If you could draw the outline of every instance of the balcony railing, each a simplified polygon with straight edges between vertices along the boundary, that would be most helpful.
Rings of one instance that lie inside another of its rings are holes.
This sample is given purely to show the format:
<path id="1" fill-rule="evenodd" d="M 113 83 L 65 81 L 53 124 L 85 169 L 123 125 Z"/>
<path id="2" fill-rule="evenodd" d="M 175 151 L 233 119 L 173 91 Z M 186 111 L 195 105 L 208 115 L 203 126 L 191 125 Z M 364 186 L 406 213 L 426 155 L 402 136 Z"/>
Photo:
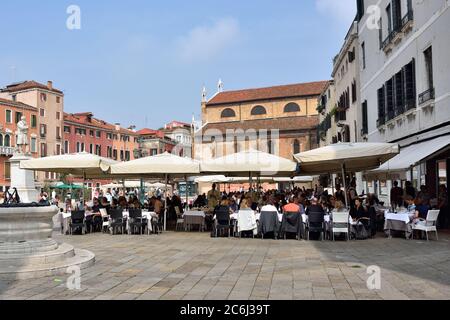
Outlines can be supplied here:
<path id="1" fill-rule="evenodd" d="M 410 22 L 414 20 L 414 15 L 413 10 L 408 10 L 407 14 L 402 18 L 401 23 L 399 26 L 392 30 L 383 42 L 382 41 L 381 48 L 383 49 L 387 48 L 393 41 L 399 33 L 401 33 Z"/>
<path id="2" fill-rule="evenodd" d="M 11 147 L 5 147 L 1 146 L 0 149 L 0 155 L 11 156 L 14 154 L 15 148 Z"/>
<path id="3" fill-rule="evenodd" d="M 389 121 L 395 118 L 395 111 L 393 110 L 389 110 L 387 113 L 387 120 Z"/>
<path id="4" fill-rule="evenodd" d="M 435 99 L 435 92 L 434 88 L 431 88 L 424 92 L 419 95 L 419 104 L 423 104 L 431 100 Z"/>
<path id="5" fill-rule="evenodd" d="M 380 117 L 377 121 L 377 127 L 380 127 L 386 124 L 386 118 L 387 117 L 384 116 Z"/>
<path id="6" fill-rule="evenodd" d="M 402 28 L 404 28 L 409 22 L 413 21 L 414 17 L 414 13 L 413 10 L 408 10 L 407 14 L 402 18 Z"/>

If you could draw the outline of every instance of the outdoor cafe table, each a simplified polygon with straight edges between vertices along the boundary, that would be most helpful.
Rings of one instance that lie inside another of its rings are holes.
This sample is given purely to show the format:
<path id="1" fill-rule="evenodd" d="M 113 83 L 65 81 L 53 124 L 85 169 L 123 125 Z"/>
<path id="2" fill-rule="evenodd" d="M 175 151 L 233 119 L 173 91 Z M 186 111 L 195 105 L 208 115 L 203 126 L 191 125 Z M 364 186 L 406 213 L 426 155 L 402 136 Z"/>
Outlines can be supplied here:
<path id="1" fill-rule="evenodd" d="M 392 213 L 387 210 L 385 212 L 385 224 L 384 229 L 387 233 L 390 238 L 391 234 L 391 230 L 405 232 L 405 236 L 408 240 L 412 232 L 412 228 L 411 223 L 413 215 L 408 212 L 409 211 L 405 211 L 398 213 Z"/>
<path id="2" fill-rule="evenodd" d="M 61 233 L 66 235 L 69 230 L 70 226 L 71 212 L 61 212 L 63 213 L 59 213 L 60 224 L 61 228 Z M 100 216 L 100 214 L 91 212 L 90 213 L 89 211 L 85 213 L 85 217 L 94 216 Z"/>
<path id="3" fill-rule="evenodd" d="M 206 213 L 203 211 L 186 211 L 183 215 L 185 230 L 190 230 L 190 229 L 193 225 L 197 225 L 200 227 L 199 231 L 201 231 L 205 230 L 205 221 Z"/>
<path id="4" fill-rule="evenodd" d="M 152 222 L 151 224 L 152 219 L 158 219 L 158 215 L 154 212 L 144 211 L 142 211 L 142 218 L 147 220 L 148 222 L 148 229 L 151 233 L 153 231 L 152 228 Z M 123 211 L 123 218 L 126 218 L 126 229 L 127 233 L 129 229 L 129 221 L 130 223 L 129 215 L 129 211 Z"/>

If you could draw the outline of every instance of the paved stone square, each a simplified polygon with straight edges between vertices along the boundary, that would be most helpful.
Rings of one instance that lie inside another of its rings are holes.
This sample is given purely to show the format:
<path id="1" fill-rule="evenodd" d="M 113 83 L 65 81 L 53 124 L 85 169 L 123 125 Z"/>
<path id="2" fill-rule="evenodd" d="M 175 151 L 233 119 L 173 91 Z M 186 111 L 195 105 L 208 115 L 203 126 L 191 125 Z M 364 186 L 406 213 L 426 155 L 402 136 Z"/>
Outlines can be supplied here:
<path id="1" fill-rule="evenodd" d="M 380 235 L 374 240 L 343 242 L 313 241 L 210 238 L 208 233 L 179 233 L 169 232 L 161 235 L 139 236 L 96 234 L 81 236 L 67 236 L 55 235 L 56 239 L 96 253 L 95 266 L 82 270 L 81 290 L 69 290 L 66 283 L 69 275 L 48 278 L 8 282 L 0 282 L 0 299 L 94 299 L 195 300 L 208 299 L 257 300 L 278 299 L 287 300 L 334 299 L 450 299 L 450 235 L 440 233 L 440 240 L 430 242 L 400 238 L 387 239 Z M 367 266 L 378 265 L 381 269 L 381 290 L 368 290 L 367 285 Z"/>

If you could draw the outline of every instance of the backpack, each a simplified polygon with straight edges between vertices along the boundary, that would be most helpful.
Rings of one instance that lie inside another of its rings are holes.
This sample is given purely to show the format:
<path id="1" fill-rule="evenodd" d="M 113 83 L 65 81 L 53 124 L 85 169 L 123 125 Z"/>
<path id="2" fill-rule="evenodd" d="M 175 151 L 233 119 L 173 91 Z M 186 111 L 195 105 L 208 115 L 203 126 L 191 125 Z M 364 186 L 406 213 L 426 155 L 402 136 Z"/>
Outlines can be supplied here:
<path id="1" fill-rule="evenodd" d="M 369 238 L 369 231 L 367 230 L 365 225 L 361 223 L 359 223 L 355 226 L 356 232 L 356 239 L 359 240 L 365 240 Z"/>

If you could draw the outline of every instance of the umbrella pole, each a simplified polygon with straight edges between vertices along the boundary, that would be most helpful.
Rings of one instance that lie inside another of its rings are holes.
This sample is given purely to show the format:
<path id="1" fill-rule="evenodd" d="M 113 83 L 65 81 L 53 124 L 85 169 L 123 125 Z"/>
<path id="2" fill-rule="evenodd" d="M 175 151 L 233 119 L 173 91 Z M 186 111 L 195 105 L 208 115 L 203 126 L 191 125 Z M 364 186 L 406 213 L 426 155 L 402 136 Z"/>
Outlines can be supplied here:
<path id="1" fill-rule="evenodd" d="M 164 231 L 166 231 L 167 223 L 166 224 L 167 216 L 167 210 L 168 212 L 167 203 L 168 203 L 167 198 L 168 179 L 168 175 L 166 173 L 165 178 L 165 202 L 164 219 Z"/>
<path id="2" fill-rule="evenodd" d="M 348 197 L 346 182 L 345 163 L 343 163 L 342 166 L 342 174 L 343 180 L 344 192 L 347 209 L 350 205 Z"/>
<path id="3" fill-rule="evenodd" d="M 142 205 L 144 202 L 144 196 L 145 198 L 144 191 L 144 181 L 142 177 L 140 180 L 140 201 Z"/>
<path id="4" fill-rule="evenodd" d="M 188 194 L 188 188 L 187 175 L 184 176 L 185 184 L 185 189 L 186 197 L 185 195 L 186 200 L 186 204 L 185 208 L 188 208 L 188 197 L 189 199 Z"/>

